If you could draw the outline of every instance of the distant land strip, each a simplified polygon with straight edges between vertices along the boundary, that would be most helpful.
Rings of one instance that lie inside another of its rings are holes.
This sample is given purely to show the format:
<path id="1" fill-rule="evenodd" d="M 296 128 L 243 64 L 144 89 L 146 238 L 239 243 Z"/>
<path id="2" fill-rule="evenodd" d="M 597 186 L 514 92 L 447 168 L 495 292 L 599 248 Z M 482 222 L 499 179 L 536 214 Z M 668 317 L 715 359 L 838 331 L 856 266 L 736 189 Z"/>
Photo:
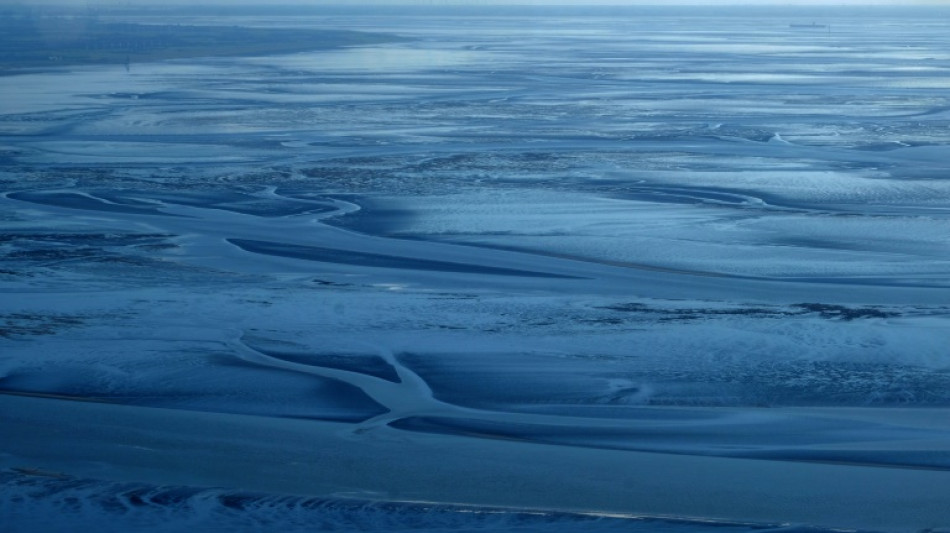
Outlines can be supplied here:
<path id="1" fill-rule="evenodd" d="M 342 30 L 277 29 L 228 26 L 152 25 L 123 23 L 104 23 L 80 17 L 3 17 L 0 21 L 0 75 L 20 73 L 23 69 L 96 64 L 129 64 L 182 58 L 268 55 L 401 41 L 406 39 L 395 35 Z"/>

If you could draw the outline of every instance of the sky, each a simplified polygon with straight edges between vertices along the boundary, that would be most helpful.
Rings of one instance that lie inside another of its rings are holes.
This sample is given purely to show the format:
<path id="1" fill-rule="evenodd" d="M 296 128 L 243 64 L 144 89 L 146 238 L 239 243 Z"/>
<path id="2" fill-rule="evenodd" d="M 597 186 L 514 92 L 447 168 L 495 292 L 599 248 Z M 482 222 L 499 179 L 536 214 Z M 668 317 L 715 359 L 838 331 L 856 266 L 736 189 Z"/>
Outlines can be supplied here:
<path id="1" fill-rule="evenodd" d="M 312 0 L 285 0 L 279 3 L 308 4 L 312 5 L 324 3 L 370 4 L 415 5 L 423 4 L 430 5 L 440 5 L 444 4 L 463 5 L 576 5 L 584 6 L 599 5 L 665 5 L 674 4 L 697 5 L 737 5 L 787 6 L 802 5 L 896 5 L 923 4 L 950 5 L 950 0 L 353 0 L 346 2 L 324 2 Z M 233 0 L 229 3 L 241 2 Z M 253 0 L 246 0 L 252 4 Z"/>
<path id="2" fill-rule="evenodd" d="M 538 6 L 583 6 L 606 5 L 612 6 L 671 5 L 723 6 L 734 5 L 772 7 L 795 6 L 854 6 L 859 5 L 898 6 L 917 5 L 950 7 L 950 0 L 0 0 L 0 6 L 63 5 L 82 8 L 91 7 L 132 6 L 159 6 L 266 5 L 278 6 L 282 5 L 319 6 L 336 5 L 359 6 L 363 5 L 410 6 L 449 6 L 453 5 L 472 6 L 523 5 Z"/>
<path id="3" fill-rule="evenodd" d="M 733 5 L 737 4 L 781 6 L 788 5 L 905 5 L 913 3 L 942 4 L 950 5 L 950 0 L 794 0 L 351 0 L 345 4 L 444 4 L 477 5 L 582 5 L 659 5 L 677 4 L 698 5 Z M 281 3 L 310 4 L 329 3 L 312 0 L 286 0 Z"/>
<path id="4" fill-rule="evenodd" d="M 101 5 L 204 5 L 309 5 L 313 6 L 326 5 L 508 5 L 579 5 L 583 6 L 598 5 L 668 5 L 672 4 L 701 5 L 750 5 L 773 6 L 818 5 L 899 5 L 918 4 L 950 6 L 950 0 L 0 0 L 1 5 L 61 4 L 90 6 Z"/>

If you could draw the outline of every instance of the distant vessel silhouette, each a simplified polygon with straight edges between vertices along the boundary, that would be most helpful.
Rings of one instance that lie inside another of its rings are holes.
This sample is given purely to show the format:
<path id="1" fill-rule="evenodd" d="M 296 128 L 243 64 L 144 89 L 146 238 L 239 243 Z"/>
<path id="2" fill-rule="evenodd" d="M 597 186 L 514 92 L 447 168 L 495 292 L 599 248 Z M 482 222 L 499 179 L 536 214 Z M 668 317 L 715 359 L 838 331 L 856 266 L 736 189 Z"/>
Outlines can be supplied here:
<path id="1" fill-rule="evenodd" d="M 799 29 L 825 29 L 830 27 L 828 25 L 815 23 L 801 24 L 790 24 L 789 27 Z"/>

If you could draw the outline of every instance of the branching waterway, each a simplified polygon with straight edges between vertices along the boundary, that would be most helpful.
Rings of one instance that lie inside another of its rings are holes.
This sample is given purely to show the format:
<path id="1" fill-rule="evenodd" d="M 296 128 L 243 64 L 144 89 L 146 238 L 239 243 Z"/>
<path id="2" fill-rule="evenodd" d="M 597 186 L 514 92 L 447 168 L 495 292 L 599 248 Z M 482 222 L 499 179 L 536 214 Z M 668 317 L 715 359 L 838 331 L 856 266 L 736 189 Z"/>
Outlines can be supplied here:
<path id="1" fill-rule="evenodd" d="M 113 64 L 91 58 L 0 76 L 0 517 L 0 528 L 174 531 L 223 524 L 236 531 L 283 530 L 453 531 L 457 530 L 742 532 L 797 528 L 916 532 L 950 525 L 950 323 L 950 57 L 945 9 L 779 10 L 679 9 L 358 11 L 336 8 L 302 13 L 114 12 L 95 26 L 135 24 L 264 36 L 231 53 L 188 51 Z M 312 47 L 264 50 L 281 34 L 325 33 Z"/>

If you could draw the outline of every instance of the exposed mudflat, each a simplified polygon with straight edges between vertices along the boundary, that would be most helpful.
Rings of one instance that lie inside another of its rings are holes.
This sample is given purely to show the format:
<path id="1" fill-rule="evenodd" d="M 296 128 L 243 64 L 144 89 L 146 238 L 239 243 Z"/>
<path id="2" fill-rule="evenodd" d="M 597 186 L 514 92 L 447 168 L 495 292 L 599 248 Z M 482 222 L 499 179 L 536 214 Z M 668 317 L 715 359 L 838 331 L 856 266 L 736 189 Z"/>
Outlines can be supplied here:
<path id="1" fill-rule="evenodd" d="M 326 530 L 417 531 L 735 531 L 804 530 L 919 531 L 950 525 L 950 146 L 950 18 L 941 10 L 825 11 L 833 32 L 789 27 L 790 21 L 754 10 L 713 14 L 652 9 L 634 13 L 383 16 L 345 14 L 262 18 L 266 27 L 356 30 L 400 35 L 400 41 L 263 57 L 225 57 L 61 69 L 0 77 L 0 475 L 0 530 L 28 531 L 80 524 L 101 529 L 167 531 L 212 523 L 250 532 L 243 520 L 281 531 Z"/>

